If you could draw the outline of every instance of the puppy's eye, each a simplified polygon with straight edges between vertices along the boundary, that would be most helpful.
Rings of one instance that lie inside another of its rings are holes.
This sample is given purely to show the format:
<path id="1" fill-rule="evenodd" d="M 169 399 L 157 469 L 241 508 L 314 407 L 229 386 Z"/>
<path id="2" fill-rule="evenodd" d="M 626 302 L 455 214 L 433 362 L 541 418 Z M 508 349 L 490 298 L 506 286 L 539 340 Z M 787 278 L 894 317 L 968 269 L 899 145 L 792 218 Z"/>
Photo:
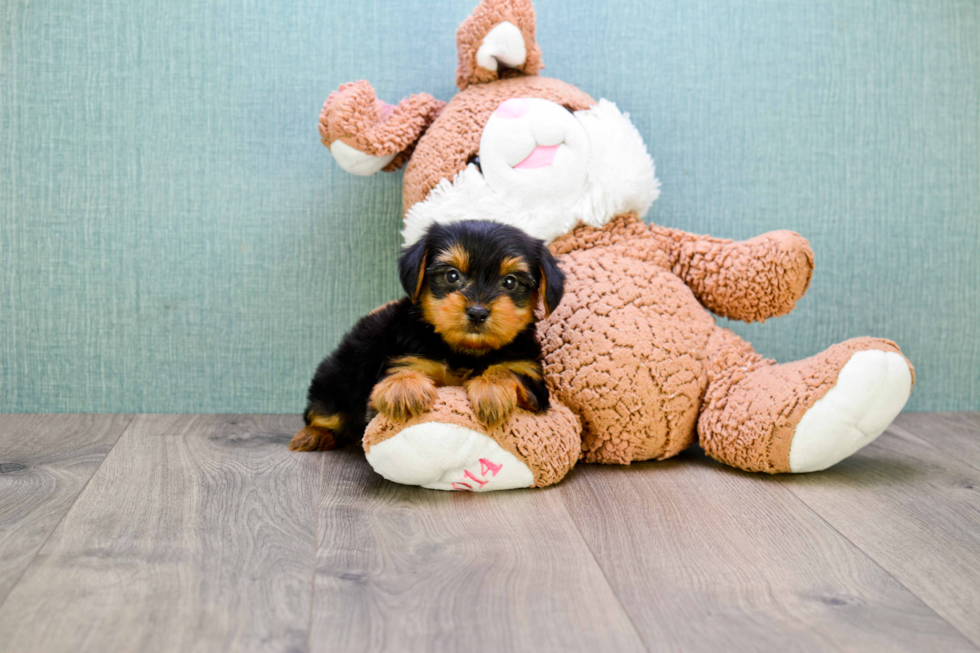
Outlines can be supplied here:
<path id="1" fill-rule="evenodd" d="M 455 270 L 450 270 L 445 273 L 445 278 L 447 282 L 452 285 L 455 285 L 459 283 L 461 279 L 461 276 L 459 272 Z"/>
<path id="2" fill-rule="evenodd" d="M 517 286 L 518 282 L 516 278 L 512 275 L 507 275 L 502 281 L 503 288 L 509 291 L 514 290 Z"/>
<path id="3" fill-rule="evenodd" d="M 479 155 L 477 154 L 472 154 L 467 160 L 467 165 L 474 164 L 482 174 L 482 167 Z"/>

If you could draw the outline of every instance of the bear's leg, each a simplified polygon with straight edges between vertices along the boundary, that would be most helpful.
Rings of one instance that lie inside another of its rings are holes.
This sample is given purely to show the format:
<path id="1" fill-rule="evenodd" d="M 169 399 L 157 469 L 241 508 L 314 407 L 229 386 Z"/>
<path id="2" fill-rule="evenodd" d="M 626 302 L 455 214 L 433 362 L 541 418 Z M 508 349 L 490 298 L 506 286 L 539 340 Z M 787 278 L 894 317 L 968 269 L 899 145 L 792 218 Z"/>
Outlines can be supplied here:
<path id="1" fill-rule="evenodd" d="M 441 387 L 431 411 L 404 422 L 396 422 L 382 415 L 376 416 L 367 427 L 363 441 L 366 457 L 373 469 L 387 479 L 401 484 L 421 486 L 430 489 L 484 491 L 547 486 L 558 482 L 574 466 L 581 454 L 580 425 L 571 411 L 553 399 L 549 412 L 539 415 L 518 409 L 502 424 L 489 429 L 481 424 L 472 411 L 465 390 L 460 387 Z"/>
<path id="2" fill-rule="evenodd" d="M 892 341 L 874 338 L 855 338 L 833 346 L 811 358 L 778 366 L 756 354 L 750 345 L 730 331 L 718 327 L 709 344 L 710 367 L 709 382 L 698 423 L 699 442 L 708 454 L 724 463 L 745 470 L 771 473 L 820 471 L 827 468 L 859 450 L 880 435 L 906 404 L 913 380 L 912 367 Z"/>

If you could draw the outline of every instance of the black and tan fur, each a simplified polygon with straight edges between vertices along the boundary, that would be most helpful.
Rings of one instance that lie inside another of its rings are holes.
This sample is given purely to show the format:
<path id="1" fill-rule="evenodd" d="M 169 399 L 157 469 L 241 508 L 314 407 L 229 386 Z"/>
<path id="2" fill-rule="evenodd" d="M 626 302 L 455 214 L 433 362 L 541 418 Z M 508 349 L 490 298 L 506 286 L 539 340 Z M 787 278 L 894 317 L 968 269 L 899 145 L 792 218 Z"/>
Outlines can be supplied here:
<path id="1" fill-rule="evenodd" d="M 361 438 L 372 409 L 400 421 L 422 414 L 432 406 L 438 386 L 464 386 L 477 417 L 490 428 L 505 421 L 516 407 L 542 413 L 548 409 L 549 398 L 541 367 L 541 349 L 536 338 L 534 310 L 540 300 L 549 314 L 562 299 L 564 278 L 544 243 L 513 227 L 482 221 L 464 221 L 446 225 L 433 225 L 419 242 L 404 250 L 399 261 L 399 275 L 407 296 L 362 318 L 343 339 L 335 351 L 319 365 L 310 387 L 304 427 L 293 439 L 289 448 L 303 451 L 333 448 Z"/>

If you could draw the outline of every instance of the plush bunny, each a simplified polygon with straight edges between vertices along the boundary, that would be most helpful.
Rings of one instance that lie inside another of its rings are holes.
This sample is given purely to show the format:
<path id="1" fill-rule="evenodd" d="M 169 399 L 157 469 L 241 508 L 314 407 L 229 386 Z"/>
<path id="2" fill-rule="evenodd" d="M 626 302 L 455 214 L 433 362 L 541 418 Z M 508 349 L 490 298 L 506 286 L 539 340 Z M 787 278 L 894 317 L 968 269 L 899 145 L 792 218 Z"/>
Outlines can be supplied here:
<path id="1" fill-rule="evenodd" d="M 549 243 L 567 277 L 563 303 L 538 324 L 553 407 L 545 416 L 518 411 L 503 425 L 488 429 L 476 419 L 461 387 L 442 387 L 433 411 L 404 423 L 378 415 L 369 425 L 362 444 L 374 470 L 394 482 L 431 488 L 481 491 L 549 485 L 558 482 L 577 462 L 614 463 L 670 458 L 697 442 L 715 459 L 743 470 L 770 473 L 819 471 L 831 466 L 874 440 L 904 407 L 913 383 L 913 368 L 892 341 L 856 337 L 808 359 L 779 365 L 762 357 L 732 331 L 717 326 L 711 314 L 751 322 L 787 314 L 808 289 L 814 256 L 806 240 L 796 233 L 776 230 L 740 243 L 647 224 L 640 220 L 660 192 L 652 161 L 637 130 L 612 101 L 594 99 L 572 85 L 537 75 L 542 66 L 530 0 L 483 0 L 457 32 L 459 93 L 447 104 L 421 93 L 392 106 L 378 100 L 367 81 L 345 84 L 328 97 L 320 118 L 320 134 L 338 164 L 353 174 L 367 175 L 404 166 L 404 244 L 415 243 L 429 224 L 479 218 L 514 225 Z"/>

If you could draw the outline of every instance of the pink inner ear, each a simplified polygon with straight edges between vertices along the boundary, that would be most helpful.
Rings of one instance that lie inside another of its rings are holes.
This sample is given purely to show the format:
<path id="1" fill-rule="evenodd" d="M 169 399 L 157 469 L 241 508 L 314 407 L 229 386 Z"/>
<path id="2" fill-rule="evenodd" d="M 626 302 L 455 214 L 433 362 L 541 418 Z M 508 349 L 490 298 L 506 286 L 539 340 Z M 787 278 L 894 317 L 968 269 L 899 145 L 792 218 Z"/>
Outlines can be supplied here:
<path id="1" fill-rule="evenodd" d="M 525 98 L 512 98 L 499 105 L 494 114 L 501 118 L 510 119 L 516 119 L 526 114 L 530 107 L 530 100 Z"/>

